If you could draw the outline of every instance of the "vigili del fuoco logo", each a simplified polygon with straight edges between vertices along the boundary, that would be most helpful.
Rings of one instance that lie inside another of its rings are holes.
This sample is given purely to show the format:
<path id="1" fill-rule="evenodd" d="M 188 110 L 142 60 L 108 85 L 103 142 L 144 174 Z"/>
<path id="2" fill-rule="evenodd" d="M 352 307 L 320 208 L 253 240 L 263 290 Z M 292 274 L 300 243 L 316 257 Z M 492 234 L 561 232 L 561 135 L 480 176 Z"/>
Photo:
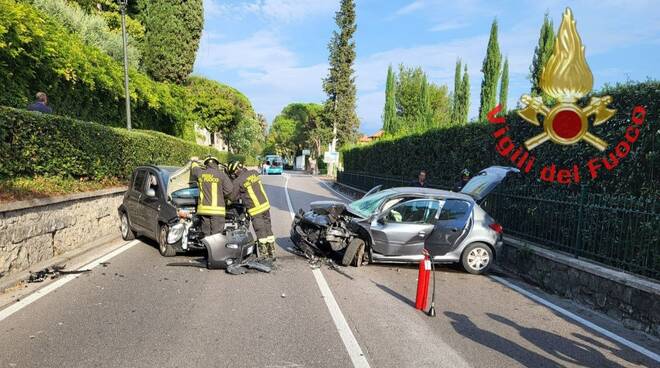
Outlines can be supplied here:
<path id="1" fill-rule="evenodd" d="M 613 101 L 611 96 L 592 97 L 587 106 L 578 106 L 577 101 L 589 93 L 593 87 L 593 75 L 586 61 L 584 50 L 571 10 L 567 8 L 563 15 L 552 54 L 543 69 L 540 82 L 541 90 L 556 101 L 554 106 L 547 106 L 540 96 L 523 95 L 520 100 L 522 107 L 516 113 L 525 121 L 539 128 L 539 133 L 525 140 L 523 145 L 516 144 L 507 134 L 509 128 L 504 117 L 495 116 L 502 110 L 499 105 L 489 112 L 488 121 L 498 127 L 491 135 L 497 139 L 496 150 L 501 156 L 509 158 L 522 172 L 529 173 L 535 168 L 536 156 L 531 152 L 540 145 L 553 143 L 563 145 L 587 144 L 600 154 L 582 163 L 575 163 L 572 167 L 562 168 L 553 163 L 541 165 L 539 172 L 540 180 L 565 184 L 579 184 L 583 178 L 598 179 L 601 169 L 612 170 L 631 152 L 631 146 L 638 139 L 641 125 L 645 122 L 646 110 L 641 106 L 635 106 L 631 113 L 631 124 L 627 127 L 623 138 L 614 146 L 589 131 L 589 120 L 594 127 L 605 123 L 617 112 L 607 106 Z"/>

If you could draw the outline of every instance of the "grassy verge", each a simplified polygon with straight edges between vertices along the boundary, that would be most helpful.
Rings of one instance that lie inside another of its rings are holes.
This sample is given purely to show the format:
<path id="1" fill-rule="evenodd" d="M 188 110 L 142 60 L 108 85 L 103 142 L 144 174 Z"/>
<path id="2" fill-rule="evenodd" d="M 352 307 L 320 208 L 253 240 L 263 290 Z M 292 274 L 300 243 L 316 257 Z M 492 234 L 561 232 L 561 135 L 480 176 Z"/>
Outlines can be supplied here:
<path id="1" fill-rule="evenodd" d="M 0 179 L 0 203 L 40 198 L 97 190 L 126 185 L 124 181 L 114 178 L 98 180 L 86 180 L 70 178 L 37 176 L 39 177 L 28 177 Z"/>

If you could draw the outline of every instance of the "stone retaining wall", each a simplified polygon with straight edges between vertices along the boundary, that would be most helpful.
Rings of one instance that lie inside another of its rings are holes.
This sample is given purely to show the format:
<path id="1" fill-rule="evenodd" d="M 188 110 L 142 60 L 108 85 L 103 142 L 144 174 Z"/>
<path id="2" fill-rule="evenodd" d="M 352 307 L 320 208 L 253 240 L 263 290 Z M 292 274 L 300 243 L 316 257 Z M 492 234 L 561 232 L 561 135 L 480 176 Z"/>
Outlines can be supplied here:
<path id="1" fill-rule="evenodd" d="M 119 236 L 119 221 L 117 209 L 121 202 L 125 189 L 109 189 L 94 192 L 74 194 L 60 197 L 16 202 L 0 205 L 0 277 L 14 274 L 27 269 L 31 266 L 80 247 L 98 239 L 114 235 Z"/>
<path id="2" fill-rule="evenodd" d="M 660 337 L 660 284 L 651 280 L 609 268 L 536 246 L 507 236 L 504 248 L 497 260 L 498 265 L 520 276 L 526 281 L 554 294 L 574 300 L 593 309 L 606 314 L 629 328 L 642 331 Z"/>

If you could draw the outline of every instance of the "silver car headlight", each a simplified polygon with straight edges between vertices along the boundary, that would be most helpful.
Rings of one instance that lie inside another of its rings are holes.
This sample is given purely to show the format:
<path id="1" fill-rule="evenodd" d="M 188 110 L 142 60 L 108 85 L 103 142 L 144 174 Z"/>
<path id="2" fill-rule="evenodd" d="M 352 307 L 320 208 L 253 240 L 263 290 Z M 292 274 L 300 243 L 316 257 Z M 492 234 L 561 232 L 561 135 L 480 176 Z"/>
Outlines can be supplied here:
<path id="1" fill-rule="evenodd" d="M 184 232 L 184 225 L 181 223 L 175 225 L 170 228 L 168 233 L 167 240 L 168 243 L 171 244 L 175 243 L 181 239 Z"/>

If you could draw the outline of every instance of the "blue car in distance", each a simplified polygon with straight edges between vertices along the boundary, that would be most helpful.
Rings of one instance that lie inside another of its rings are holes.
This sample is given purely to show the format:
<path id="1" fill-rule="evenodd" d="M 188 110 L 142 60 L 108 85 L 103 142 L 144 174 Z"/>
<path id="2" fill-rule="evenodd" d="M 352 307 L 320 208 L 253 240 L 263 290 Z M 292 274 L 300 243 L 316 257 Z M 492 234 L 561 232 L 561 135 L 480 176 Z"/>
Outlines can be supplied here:
<path id="1" fill-rule="evenodd" d="M 268 175 L 272 174 L 276 174 L 280 175 L 283 173 L 284 163 L 282 157 L 278 155 L 267 155 L 265 158 L 265 163 L 262 169 L 262 174 Z"/>

